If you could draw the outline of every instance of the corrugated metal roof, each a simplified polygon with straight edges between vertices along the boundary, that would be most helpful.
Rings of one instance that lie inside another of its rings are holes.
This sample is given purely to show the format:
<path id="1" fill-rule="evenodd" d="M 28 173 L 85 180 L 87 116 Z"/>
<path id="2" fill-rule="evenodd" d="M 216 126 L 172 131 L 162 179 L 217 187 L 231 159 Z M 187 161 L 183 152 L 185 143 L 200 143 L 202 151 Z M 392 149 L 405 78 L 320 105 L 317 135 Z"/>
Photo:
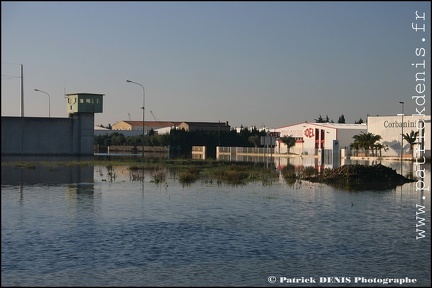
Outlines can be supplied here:
<path id="1" fill-rule="evenodd" d="M 308 123 L 310 126 L 311 124 L 315 125 L 332 128 L 339 129 L 367 129 L 367 125 L 365 124 L 356 124 L 338 123 Z"/>
<path id="2" fill-rule="evenodd" d="M 185 121 L 181 123 L 185 123 L 189 125 L 198 126 L 230 126 L 225 122 L 197 122 Z"/>
<path id="3" fill-rule="evenodd" d="M 160 121 L 144 121 L 144 124 L 145 126 L 150 127 L 166 127 L 177 126 L 183 122 Z M 117 124 L 121 122 L 134 126 L 142 126 L 143 124 L 143 122 L 141 121 L 121 121 L 117 123 L 115 124 Z"/>
<path id="4" fill-rule="evenodd" d="M 109 129 L 95 125 L 94 126 L 94 130 L 111 130 Z"/>
<path id="5" fill-rule="evenodd" d="M 302 122 L 304 123 L 299 123 L 291 125 L 283 126 L 284 127 L 275 128 L 276 130 L 285 129 L 283 128 L 293 127 L 301 125 L 306 126 L 306 125 L 311 126 L 317 126 L 330 128 L 337 129 L 367 129 L 367 124 L 363 123 L 361 124 L 357 124 L 337 123 L 320 123 L 306 122 Z"/>

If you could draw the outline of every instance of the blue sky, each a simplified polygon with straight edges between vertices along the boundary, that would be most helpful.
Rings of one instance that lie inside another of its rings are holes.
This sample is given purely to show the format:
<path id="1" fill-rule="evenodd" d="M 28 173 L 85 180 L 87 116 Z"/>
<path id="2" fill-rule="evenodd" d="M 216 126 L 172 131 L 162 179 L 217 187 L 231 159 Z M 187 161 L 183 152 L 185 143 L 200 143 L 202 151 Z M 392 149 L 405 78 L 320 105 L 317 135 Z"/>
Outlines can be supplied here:
<path id="1" fill-rule="evenodd" d="M 95 116 L 95 124 L 112 124 L 121 120 L 141 120 L 142 87 L 126 82 L 126 78 L 145 86 L 146 120 L 154 120 L 150 110 L 158 120 L 185 121 L 228 121 L 233 126 L 265 126 L 274 128 L 306 121 L 311 122 L 320 115 L 328 117 L 336 122 L 342 113 L 349 124 L 368 115 L 393 115 L 401 112 L 399 101 L 405 101 L 405 114 L 415 113 L 416 104 L 410 97 L 415 94 L 415 68 L 410 64 L 425 60 L 430 69 L 430 2 L 156 2 L 17 2 L 1 1 L 1 45 L 2 71 L 1 116 L 20 116 L 20 63 L 24 69 L 24 116 L 48 117 L 48 96 L 33 89 L 40 89 L 50 94 L 51 117 L 67 117 L 64 93 L 88 92 L 105 94 L 104 112 Z M 416 20 L 419 24 L 426 23 L 426 32 L 415 32 L 411 27 L 416 11 L 425 12 L 427 21 Z M 430 114 L 430 74 L 426 84 L 427 114 Z M 426 57 L 417 57 L 414 49 L 423 47 L 428 51 Z"/>

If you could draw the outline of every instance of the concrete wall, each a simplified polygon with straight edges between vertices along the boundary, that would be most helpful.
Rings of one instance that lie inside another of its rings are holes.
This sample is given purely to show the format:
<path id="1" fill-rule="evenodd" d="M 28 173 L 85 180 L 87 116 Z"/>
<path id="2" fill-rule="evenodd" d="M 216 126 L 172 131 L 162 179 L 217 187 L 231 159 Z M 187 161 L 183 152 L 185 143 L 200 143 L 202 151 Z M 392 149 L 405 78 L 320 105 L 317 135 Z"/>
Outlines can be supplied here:
<path id="1" fill-rule="evenodd" d="M 1 155 L 93 155 L 94 133 L 94 113 L 75 113 L 72 118 L 53 118 L 31 117 L 1 117 Z"/>
<path id="2" fill-rule="evenodd" d="M 382 156 L 400 156 L 401 150 L 402 116 L 396 115 L 392 116 L 368 116 L 368 132 L 378 135 L 382 137 L 381 143 L 386 145 L 390 148 L 386 151 L 382 150 Z M 430 158 L 431 152 L 431 139 L 430 135 L 431 131 L 431 115 L 419 116 L 406 115 L 403 117 L 404 121 L 403 135 L 412 131 L 419 131 L 419 135 L 424 135 L 424 146 L 426 158 Z M 403 139 L 403 150 L 404 154 L 411 154 L 409 145 L 407 141 Z M 419 130 L 417 127 L 417 121 L 424 121 L 425 126 L 424 129 Z M 414 150 L 420 149 L 421 147 L 415 146 Z"/>

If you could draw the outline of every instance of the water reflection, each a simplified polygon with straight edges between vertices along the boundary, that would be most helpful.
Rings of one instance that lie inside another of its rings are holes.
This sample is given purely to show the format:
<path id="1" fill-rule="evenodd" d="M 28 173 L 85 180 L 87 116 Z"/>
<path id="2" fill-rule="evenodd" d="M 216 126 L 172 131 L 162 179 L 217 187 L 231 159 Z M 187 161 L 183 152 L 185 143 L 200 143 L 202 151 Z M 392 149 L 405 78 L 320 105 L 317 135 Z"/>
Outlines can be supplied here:
<path id="1" fill-rule="evenodd" d="M 198 181 L 187 187 L 178 184 L 178 173 L 166 178 L 169 186 L 161 189 L 152 179 L 153 170 L 131 169 L 126 166 L 96 166 L 60 168 L 61 173 L 70 174 L 63 184 L 51 185 L 41 181 L 54 181 L 52 175 L 58 176 L 59 171 L 42 170 L 51 177 L 39 178 L 40 183 L 34 183 L 36 170 L 45 169 L 39 166 L 32 168 L 4 168 L 25 172 L 16 179 L 2 179 L 2 286 L 253 286 L 268 286 L 268 275 L 282 276 L 291 275 L 319 278 L 330 275 L 401 278 L 408 277 L 417 279 L 419 286 L 430 286 L 430 237 L 415 241 L 417 193 L 413 182 L 396 189 L 383 192 L 366 191 L 359 193 L 343 191 L 321 184 L 305 182 L 293 187 L 284 184 L 283 177 L 279 174 L 280 182 L 266 186 L 257 183 L 241 186 L 219 185 Z M 22 185 L 23 205 L 17 205 L 17 186 Z M 425 207 L 426 214 L 430 216 L 430 204 L 421 202 Z M 4 180 L 18 185 L 5 185 Z M 146 201 L 143 197 L 145 183 Z M 430 230 L 430 222 L 425 230 Z"/>
<path id="2" fill-rule="evenodd" d="M 300 167 L 314 167 L 319 172 L 320 172 L 326 169 L 333 169 L 340 166 L 353 164 L 372 165 L 382 164 L 393 169 L 399 174 L 401 170 L 401 162 L 396 160 L 376 159 L 366 160 L 368 159 L 360 160 L 352 160 L 349 158 L 344 158 L 340 159 L 340 163 L 333 163 L 331 160 L 322 162 L 319 158 L 307 156 L 299 157 L 276 157 L 266 156 L 268 157 L 260 156 L 244 156 L 240 155 L 235 158 L 229 157 L 229 155 L 220 155 L 219 160 L 223 161 L 242 162 L 246 162 L 261 163 L 265 164 L 272 163 L 280 170 L 287 166 L 292 165 L 297 168 Z M 403 176 L 412 179 L 418 179 L 420 174 L 415 172 L 419 170 L 418 164 L 417 166 L 414 161 L 403 161 L 402 166 Z M 430 179 L 431 162 L 421 165 L 426 174 L 424 178 Z"/>
<path id="3" fill-rule="evenodd" d="M 48 194 L 52 187 L 65 187 L 65 195 L 68 205 L 67 210 L 71 213 L 76 215 L 85 211 L 94 213 L 100 204 L 95 204 L 95 200 L 100 202 L 100 193 L 95 193 L 94 182 L 94 173 L 95 169 L 93 165 L 83 166 L 76 165 L 72 166 L 55 164 L 51 165 L 43 164 L 37 164 L 42 158 L 44 162 L 64 160 L 66 158 L 41 157 L 27 157 L 23 158 L 18 158 L 24 162 L 15 166 L 11 166 L 1 165 L 1 180 L 2 186 L 15 186 L 19 187 L 19 197 L 18 201 L 21 207 L 26 204 L 26 197 L 32 197 L 32 195 L 27 195 L 27 191 L 33 191 L 32 187 L 45 187 Z M 17 157 L 5 159 L 8 161 L 13 161 L 17 163 Z M 72 160 L 76 161 L 77 158 L 72 158 L 68 157 L 67 160 Z M 56 194 L 55 197 L 60 196 Z"/>
<path id="4" fill-rule="evenodd" d="M 43 165 L 22 167 L 7 167 L 2 165 L 1 172 L 1 183 L 5 185 L 21 185 L 19 184 L 31 185 L 43 183 L 50 185 L 55 185 L 73 183 L 90 182 L 94 182 L 94 166 L 88 166 L 84 167 L 78 166 L 59 166 L 51 167 Z"/>
<path id="5" fill-rule="evenodd" d="M 24 196 L 23 190 L 25 185 L 33 185 L 41 183 L 48 185 L 73 184 L 67 193 L 75 196 L 86 191 L 91 191 L 92 187 L 75 187 L 73 183 L 113 182 L 120 181 L 134 182 L 138 181 L 144 184 L 146 176 L 150 178 L 155 182 L 164 182 L 158 180 L 155 174 L 162 171 L 156 171 L 125 166 L 97 166 L 39 165 L 30 164 L 19 167 L 13 166 L 2 166 L 1 180 L 3 185 L 14 185 L 20 187 L 20 202 Z M 258 179 L 264 185 L 271 185 L 275 180 L 292 186 L 301 184 L 298 178 L 286 177 L 283 173 L 285 168 L 292 167 L 293 173 L 298 173 L 307 168 L 312 168 L 319 173 L 335 167 L 330 163 L 322 165 L 320 159 L 313 157 L 259 157 L 246 156 L 233 159 L 240 161 L 250 162 L 267 169 L 276 169 L 275 178 Z M 403 161 L 404 176 L 411 179 L 418 179 L 422 177 L 422 183 L 416 183 L 418 187 L 431 187 L 430 163 L 421 166 L 422 170 L 419 174 L 419 166 L 410 161 Z M 359 160 L 341 159 L 341 165 L 355 164 L 370 165 L 380 164 L 389 167 L 399 173 L 401 166 L 400 161 L 378 160 Z M 51 161 L 77 160 L 77 158 L 65 157 L 9 157 L 1 160 L 5 162 L 22 160 L 23 162 L 40 161 Z M 364 190 L 382 190 L 393 189 L 397 186 L 379 186 L 375 183 L 355 187 L 348 185 L 338 185 L 333 187 L 340 189 L 353 191 Z M 170 173 L 172 178 L 180 180 L 188 176 L 200 174 L 200 171 L 191 168 L 190 171 L 179 172 L 166 168 L 162 173 Z M 86 157 L 85 159 L 78 158 L 78 160 L 89 160 L 93 158 Z M 213 179 L 200 179 L 211 183 Z M 159 164 L 163 169 L 163 161 Z M 195 182 L 199 177 L 189 183 Z"/>

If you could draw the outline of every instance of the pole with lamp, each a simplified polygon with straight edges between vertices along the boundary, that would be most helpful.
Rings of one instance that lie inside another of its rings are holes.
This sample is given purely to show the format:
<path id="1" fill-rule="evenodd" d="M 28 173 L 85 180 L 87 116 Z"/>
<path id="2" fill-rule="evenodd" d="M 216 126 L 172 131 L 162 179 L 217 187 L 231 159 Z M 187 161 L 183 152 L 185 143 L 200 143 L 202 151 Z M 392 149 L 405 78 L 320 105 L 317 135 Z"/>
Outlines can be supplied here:
<path id="1" fill-rule="evenodd" d="M 142 161 L 144 161 L 144 146 L 145 128 L 145 123 L 144 125 L 145 117 L 145 90 L 144 86 L 140 84 L 130 80 L 126 80 L 126 82 L 135 84 L 141 86 L 143 90 L 143 105 L 141 106 L 142 112 L 143 131 L 142 136 L 143 136 L 142 149 Z"/>
<path id="2" fill-rule="evenodd" d="M 404 103 L 405 102 L 401 101 L 398 103 L 402 104 L 402 112 L 401 116 L 402 118 L 401 127 L 402 131 L 401 138 L 401 161 L 400 159 L 401 163 L 401 175 L 403 175 L 403 145 L 403 130 L 404 124 L 403 120 L 404 112 Z"/>
<path id="3" fill-rule="evenodd" d="M 34 91 L 41 92 L 42 93 L 46 93 L 44 94 L 48 95 L 49 105 L 49 119 L 50 117 L 50 95 L 46 92 L 38 89 L 34 89 Z"/>

